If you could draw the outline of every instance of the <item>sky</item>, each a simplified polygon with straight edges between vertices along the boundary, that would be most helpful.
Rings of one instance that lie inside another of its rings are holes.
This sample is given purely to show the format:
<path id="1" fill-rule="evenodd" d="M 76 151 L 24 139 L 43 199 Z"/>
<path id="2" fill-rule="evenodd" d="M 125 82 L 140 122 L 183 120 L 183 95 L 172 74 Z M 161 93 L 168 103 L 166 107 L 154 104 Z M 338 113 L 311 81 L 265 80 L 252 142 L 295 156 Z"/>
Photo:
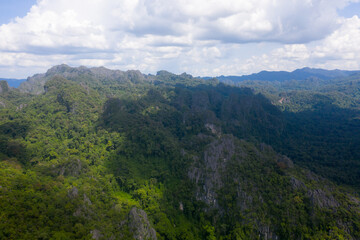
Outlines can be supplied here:
<path id="1" fill-rule="evenodd" d="M 135 69 L 155 75 L 158 70 L 165 70 L 178 74 L 185 72 L 197 76 L 241 75 L 267 70 L 272 71 L 284 70 L 289 71 L 304 67 L 331 69 L 360 70 L 360 0 L 187 0 L 25 0 L 0 0 L 0 78 L 25 78 L 37 73 L 43 73 L 52 66 L 64 63 L 74 67 L 82 65 L 89 67 L 104 66 L 108 68 L 124 70 Z"/>

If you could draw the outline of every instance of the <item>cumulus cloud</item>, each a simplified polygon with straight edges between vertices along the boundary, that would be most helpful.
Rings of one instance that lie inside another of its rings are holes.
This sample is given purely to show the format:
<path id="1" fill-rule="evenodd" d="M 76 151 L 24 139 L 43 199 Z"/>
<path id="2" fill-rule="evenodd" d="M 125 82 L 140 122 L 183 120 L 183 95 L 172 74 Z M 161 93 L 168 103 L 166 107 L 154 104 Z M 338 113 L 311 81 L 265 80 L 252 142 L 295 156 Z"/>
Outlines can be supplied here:
<path id="1" fill-rule="evenodd" d="M 258 71 L 259 69 L 276 70 L 284 70 L 288 69 L 292 70 L 301 67 L 309 66 L 328 69 L 360 69 L 360 18 L 357 16 L 353 16 L 352 18 L 344 19 L 342 21 L 341 27 L 321 41 L 317 41 L 311 44 L 288 44 L 280 48 L 275 49 L 271 53 L 260 56 L 255 56 L 248 59 L 242 67 L 245 71 Z"/>
<path id="2" fill-rule="evenodd" d="M 273 0 L 228 0 L 220 2 L 213 0 L 124 0 L 120 1 L 104 0 L 89 0 L 85 1 L 75 0 L 38 0 L 25 17 L 14 19 L 11 23 L 0 25 L 0 66 L 16 66 L 31 69 L 45 69 L 55 64 L 63 63 L 95 66 L 104 65 L 111 68 L 136 68 L 146 72 L 153 72 L 162 68 L 177 72 L 187 71 L 194 74 L 204 75 L 223 74 L 240 74 L 255 70 L 259 66 L 265 69 L 277 69 L 310 64 L 320 64 L 331 58 L 348 61 L 347 66 L 356 66 L 358 45 L 354 45 L 353 41 L 359 40 L 358 18 L 344 19 L 338 16 L 337 10 L 359 0 Z M 253 47 L 254 52 L 258 52 L 259 43 L 284 45 L 269 53 L 253 56 L 250 49 L 246 50 L 242 46 Z"/>

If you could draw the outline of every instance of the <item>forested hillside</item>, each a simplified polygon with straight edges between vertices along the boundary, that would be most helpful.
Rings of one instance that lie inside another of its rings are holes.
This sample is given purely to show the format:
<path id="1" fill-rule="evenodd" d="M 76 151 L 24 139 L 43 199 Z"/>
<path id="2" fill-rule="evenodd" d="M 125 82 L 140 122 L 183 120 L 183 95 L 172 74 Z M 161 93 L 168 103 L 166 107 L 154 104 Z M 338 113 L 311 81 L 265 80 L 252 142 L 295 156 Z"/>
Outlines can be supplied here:
<path id="1" fill-rule="evenodd" d="M 260 80 L 246 80 L 238 82 L 233 81 L 227 82 L 232 86 L 252 88 L 256 93 L 260 93 L 267 97 L 270 101 L 282 111 L 287 126 L 281 137 L 282 141 L 277 144 L 271 144 L 276 150 L 285 154 L 290 157 L 297 163 L 308 168 L 341 184 L 347 184 L 359 189 L 360 183 L 359 159 L 360 133 L 360 75 L 355 71 L 323 71 L 318 70 L 314 73 L 322 73 L 323 78 L 313 77 L 297 80 L 279 80 L 275 77 L 272 81 Z"/>
<path id="2" fill-rule="evenodd" d="M 104 68 L 77 68 L 61 65 L 30 78 L 17 89 L 9 88 L 4 80 L 0 84 L 0 239 L 360 239 L 360 201 L 359 197 L 360 171 L 360 134 L 359 89 L 354 88 L 360 81 L 356 76 L 332 81 L 313 89 L 305 89 L 306 84 L 295 82 L 286 90 L 286 82 L 279 86 L 267 83 L 248 82 L 245 87 L 224 84 L 215 79 L 206 80 L 194 78 L 187 74 L 176 75 L 162 70 L 156 75 L 144 75 L 137 71 L 115 71 Z"/>

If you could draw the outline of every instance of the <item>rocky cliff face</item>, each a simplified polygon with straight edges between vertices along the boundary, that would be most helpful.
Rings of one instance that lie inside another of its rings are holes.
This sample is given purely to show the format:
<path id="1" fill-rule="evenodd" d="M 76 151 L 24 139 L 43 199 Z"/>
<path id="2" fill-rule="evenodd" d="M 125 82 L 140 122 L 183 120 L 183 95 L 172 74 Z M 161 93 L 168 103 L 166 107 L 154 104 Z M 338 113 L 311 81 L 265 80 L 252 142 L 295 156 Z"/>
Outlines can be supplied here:
<path id="1" fill-rule="evenodd" d="M 263 151 L 257 149 L 250 144 L 231 135 L 224 135 L 217 138 L 213 138 L 212 142 L 208 145 L 201 156 L 194 158 L 194 162 L 188 172 L 188 176 L 194 183 L 196 187 L 195 193 L 197 200 L 204 202 L 207 206 L 204 210 L 207 212 L 216 212 L 216 218 L 221 218 L 229 215 L 229 211 L 238 211 L 245 215 L 260 205 L 264 204 L 263 196 L 254 182 L 247 176 L 243 176 L 240 171 L 235 170 L 244 163 L 245 166 L 250 159 L 257 161 L 271 161 L 274 165 L 276 161 L 276 155 L 274 152 L 274 159 L 269 159 L 267 151 L 271 151 L 268 146 L 263 146 Z M 271 224 L 258 222 L 256 227 L 258 232 L 262 239 L 278 239 Z M 229 189 L 234 192 L 229 193 Z M 229 199 L 230 195 L 232 199 Z"/>
<path id="2" fill-rule="evenodd" d="M 129 71 L 112 70 L 102 67 L 89 68 L 82 66 L 74 68 L 64 64 L 55 66 L 50 69 L 44 74 L 37 74 L 29 78 L 19 86 L 19 90 L 23 92 L 35 94 L 40 94 L 44 92 L 44 84 L 55 76 L 60 76 L 69 80 L 77 82 L 84 84 L 85 83 L 92 85 L 97 85 L 101 84 L 108 85 L 112 83 L 140 83 L 145 81 L 150 78 L 144 75 L 138 70 L 127 70 Z"/>
<path id="3" fill-rule="evenodd" d="M 227 162 L 234 156 L 235 152 L 235 148 L 234 139 L 231 135 L 222 137 L 221 139 L 214 139 L 204 152 L 203 155 L 197 158 L 194 158 L 194 162 L 188 173 L 189 178 L 194 181 L 197 187 L 196 198 L 204 202 L 209 206 L 214 207 L 218 207 L 217 197 L 217 190 L 225 186 L 222 180 L 222 176 L 226 169 Z"/>
<path id="4" fill-rule="evenodd" d="M 129 213 L 128 227 L 133 234 L 134 239 L 139 240 L 156 240 L 157 238 L 155 230 L 151 226 L 149 220 L 148 220 L 146 212 L 141 209 L 139 209 L 135 207 L 133 207 Z"/>
<path id="5" fill-rule="evenodd" d="M 195 198 L 205 204 L 204 211 L 213 217 L 214 221 L 239 221 L 245 225 L 250 223 L 255 231 L 252 235 L 264 239 L 283 239 L 279 234 L 279 228 L 268 221 L 262 221 L 260 215 L 270 219 L 273 212 L 266 210 L 266 206 L 274 205 L 283 210 L 287 208 L 289 225 L 293 222 L 296 229 L 297 215 L 307 210 L 313 219 L 321 211 L 339 211 L 340 207 L 339 200 L 333 193 L 330 183 L 308 171 L 299 172 L 299 170 L 288 157 L 278 154 L 269 146 L 265 144 L 255 145 L 230 135 L 223 135 L 215 137 L 207 136 L 212 139 L 200 156 L 192 156 L 193 162 L 188 172 L 189 179 L 195 184 Z M 339 229 L 352 229 L 346 223 L 338 221 Z M 350 205 L 357 209 L 353 203 L 349 200 Z M 293 212 L 293 216 L 288 212 Z"/>
<path id="6" fill-rule="evenodd" d="M 0 94 L 4 93 L 9 91 L 9 87 L 7 82 L 2 80 L 1 82 L 0 80 Z"/>
<path id="7" fill-rule="evenodd" d="M 51 79 L 49 78 L 47 78 L 45 74 L 37 74 L 31 77 L 28 77 L 26 81 L 21 84 L 18 89 L 22 92 L 27 93 L 32 93 L 38 95 L 44 92 L 44 86 L 47 81 Z"/>

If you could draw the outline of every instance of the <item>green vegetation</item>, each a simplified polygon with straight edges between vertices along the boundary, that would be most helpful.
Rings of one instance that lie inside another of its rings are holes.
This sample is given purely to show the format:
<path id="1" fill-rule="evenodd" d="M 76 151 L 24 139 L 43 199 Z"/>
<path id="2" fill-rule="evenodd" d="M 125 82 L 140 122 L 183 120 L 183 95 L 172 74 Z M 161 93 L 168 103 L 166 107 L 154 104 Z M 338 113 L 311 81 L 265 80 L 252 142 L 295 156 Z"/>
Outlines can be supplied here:
<path id="1" fill-rule="evenodd" d="M 239 87 L 249 87 L 265 95 L 275 105 L 284 112 L 282 115 L 285 121 L 285 128 L 281 135 L 282 141 L 270 143 L 276 150 L 290 157 L 298 164 L 306 167 L 341 184 L 351 185 L 359 191 L 360 181 L 360 173 L 359 169 L 360 159 L 359 151 L 357 149 L 360 144 L 360 75 L 356 74 L 348 77 L 323 80 L 322 79 L 312 78 L 300 81 L 291 80 L 282 82 L 256 81 L 245 81 L 234 84 Z"/>
<path id="2" fill-rule="evenodd" d="M 284 92 L 275 88 L 256 87 L 252 89 L 219 84 L 215 79 L 206 81 L 193 78 L 188 74 L 176 75 L 161 70 L 157 76 L 145 76 L 136 71 L 121 72 L 98 68 L 73 68 L 63 65 L 52 68 L 45 74 L 32 78 L 17 91 L 2 84 L 0 118 L 0 239 L 117 239 L 154 238 L 151 231 L 155 230 L 158 239 L 360 239 L 359 161 L 360 127 L 358 110 L 340 99 L 356 99 L 356 91 L 330 90 L 337 93 L 311 92 L 307 90 Z M 286 95 L 281 103 L 272 104 Z"/>

